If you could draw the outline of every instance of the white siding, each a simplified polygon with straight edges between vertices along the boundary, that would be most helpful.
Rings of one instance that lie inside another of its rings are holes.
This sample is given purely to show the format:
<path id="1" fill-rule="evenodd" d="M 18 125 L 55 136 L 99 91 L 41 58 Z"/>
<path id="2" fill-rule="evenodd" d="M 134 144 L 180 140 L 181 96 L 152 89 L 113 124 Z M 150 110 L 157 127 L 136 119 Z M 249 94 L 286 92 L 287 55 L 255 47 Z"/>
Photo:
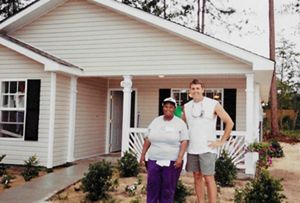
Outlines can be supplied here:
<path id="1" fill-rule="evenodd" d="M 0 45 L 0 79 L 41 79 L 40 109 L 39 124 L 38 137 L 38 141 L 25 141 L 16 139 L 8 138 L 0 138 L 0 154 L 5 154 L 7 155 L 3 161 L 10 164 L 23 164 L 24 160 L 35 154 L 37 155 L 40 161 L 41 165 L 46 165 L 47 161 L 48 136 L 49 120 L 49 105 L 50 83 L 50 75 L 44 72 L 44 66 L 13 51 L 5 47 Z"/>
<path id="2" fill-rule="evenodd" d="M 140 112 L 139 121 L 140 127 L 147 127 L 153 119 L 158 115 L 159 89 L 164 88 L 188 88 L 190 83 L 193 78 L 181 78 L 174 78 L 150 79 L 133 79 L 133 88 L 137 88 L 137 97 L 138 106 L 137 112 Z M 206 78 L 197 77 L 204 82 L 206 88 L 237 88 L 237 111 L 236 122 L 237 130 L 245 130 L 245 91 L 245 78 L 237 78 L 225 76 L 220 76 L 216 77 Z M 109 83 L 110 84 L 109 88 L 119 88 L 120 80 L 110 80 Z"/>
<path id="3" fill-rule="evenodd" d="M 137 74 L 170 73 L 184 70 L 184 74 L 195 70 L 200 73 L 212 73 L 217 74 L 221 72 L 235 73 L 242 73 L 251 71 L 250 66 L 209 49 L 186 40 L 135 20 L 84 0 L 71 0 L 59 7 L 13 34 L 12 35 L 48 52 L 84 68 L 87 74 L 99 73 L 104 74 L 112 73 L 116 74 L 132 72 Z"/>
<path id="4" fill-rule="evenodd" d="M 107 102 L 107 82 L 105 79 L 79 78 L 77 88 L 77 103 L 75 131 L 75 159 L 83 158 L 104 153 L 105 151 L 106 110 Z"/>
<path id="5" fill-rule="evenodd" d="M 61 165 L 67 162 L 68 142 L 68 134 L 69 120 L 69 116 L 70 88 L 70 77 L 65 76 L 57 74 L 56 101 L 55 116 L 54 139 L 54 147 L 53 164 L 54 166 Z"/>

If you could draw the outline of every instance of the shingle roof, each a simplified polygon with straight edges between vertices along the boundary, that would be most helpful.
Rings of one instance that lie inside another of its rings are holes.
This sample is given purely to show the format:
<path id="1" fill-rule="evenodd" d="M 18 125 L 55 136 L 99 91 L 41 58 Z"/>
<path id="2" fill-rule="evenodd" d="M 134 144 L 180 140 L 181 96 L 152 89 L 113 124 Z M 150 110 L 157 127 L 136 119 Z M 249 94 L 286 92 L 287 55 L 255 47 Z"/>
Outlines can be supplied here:
<path id="1" fill-rule="evenodd" d="M 35 53 L 47 58 L 48 59 L 53 61 L 57 63 L 68 67 L 75 68 L 80 70 L 84 70 L 83 69 L 77 66 L 59 58 L 48 53 L 32 46 L 17 39 L 12 37 L 5 34 L 0 34 L 0 38 L 1 37 L 13 43 L 18 45 Z"/>

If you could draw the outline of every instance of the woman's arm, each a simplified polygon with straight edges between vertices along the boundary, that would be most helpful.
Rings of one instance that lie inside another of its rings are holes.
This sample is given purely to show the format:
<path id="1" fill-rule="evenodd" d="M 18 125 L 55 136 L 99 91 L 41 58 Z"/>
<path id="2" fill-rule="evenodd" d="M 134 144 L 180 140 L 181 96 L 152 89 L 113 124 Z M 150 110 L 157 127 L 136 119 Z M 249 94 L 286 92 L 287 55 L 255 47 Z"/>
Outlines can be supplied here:
<path id="1" fill-rule="evenodd" d="M 151 144 L 151 143 L 148 138 L 145 138 L 144 141 L 143 147 L 140 159 L 140 164 L 144 164 L 145 162 L 145 155 L 149 148 Z"/>
<path id="2" fill-rule="evenodd" d="M 184 140 L 182 141 L 181 142 L 180 149 L 177 160 L 176 161 L 174 165 L 176 169 L 177 168 L 178 168 L 182 166 L 182 162 L 184 154 L 186 151 L 188 143 L 188 140 Z"/>

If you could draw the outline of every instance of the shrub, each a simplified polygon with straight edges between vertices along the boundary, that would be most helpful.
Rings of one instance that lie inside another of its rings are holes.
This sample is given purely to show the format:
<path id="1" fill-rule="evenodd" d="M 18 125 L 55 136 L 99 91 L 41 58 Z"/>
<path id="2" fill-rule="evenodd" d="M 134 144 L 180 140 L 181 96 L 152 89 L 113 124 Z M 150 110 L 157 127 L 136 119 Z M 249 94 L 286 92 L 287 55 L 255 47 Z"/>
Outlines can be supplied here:
<path id="1" fill-rule="evenodd" d="M 140 166 L 135 155 L 136 154 L 134 154 L 130 152 L 125 152 L 123 157 L 118 161 L 118 165 L 120 172 L 120 176 L 123 177 L 136 177 L 138 174 L 140 170 Z"/>
<path id="2" fill-rule="evenodd" d="M 237 203 L 251 203 L 255 202 L 264 203 L 280 203 L 286 197 L 282 194 L 283 188 L 279 180 L 277 180 L 270 176 L 267 170 L 262 170 L 258 177 L 247 183 L 244 189 L 236 189 L 235 192 L 234 202 Z"/>
<path id="3" fill-rule="evenodd" d="M 15 176 L 7 175 L 8 174 L 4 175 L 3 175 L 1 179 L 0 183 L 4 185 L 3 186 L 6 190 L 6 188 L 10 188 L 10 186 L 11 180 L 15 178 Z"/>
<path id="4" fill-rule="evenodd" d="M 270 145 L 269 143 L 265 143 L 262 142 L 258 143 L 253 143 L 248 146 L 248 151 L 253 152 L 258 152 L 259 154 L 259 159 L 257 165 L 258 169 L 265 168 L 267 169 L 272 163 L 272 159 L 270 155 L 272 153 L 271 150 Z"/>
<path id="5" fill-rule="evenodd" d="M 237 169 L 235 165 L 233 164 L 232 160 L 225 151 L 223 151 L 220 157 L 217 159 L 216 164 L 216 169 L 215 178 L 217 182 L 220 186 L 234 186 L 234 182 L 237 176 Z"/>
<path id="6" fill-rule="evenodd" d="M 2 162 L 1 164 L 2 160 L 6 157 L 5 153 L 4 155 L 1 155 L 0 158 L 0 177 L 5 174 L 6 167 L 5 166 Z"/>
<path id="7" fill-rule="evenodd" d="M 190 195 L 191 195 L 191 193 L 187 187 L 183 184 L 181 180 L 180 179 L 177 183 L 174 199 L 174 202 L 177 203 L 181 203 L 185 202 L 187 196 Z"/>
<path id="8" fill-rule="evenodd" d="M 26 163 L 24 165 L 25 167 L 22 173 L 21 174 L 23 177 L 25 181 L 29 181 L 33 178 L 38 176 L 39 172 L 42 169 L 38 166 L 39 162 L 38 159 L 36 155 L 34 155 L 30 157 L 29 156 L 28 160 L 23 161 Z"/>
<path id="9" fill-rule="evenodd" d="M 104 160 L 101 161 L 90 165 L 87 173 L 84 174 L 84 178 L 82 179 L 82 183 L 83 191 L 88 193 L 86 197 L 90 200 L 93 201 L 99 200 L 106 199 L 109 197 L 107 193 L 111 188 L 113 184 L 111 179 L 113 172 L 111 163 Z"/>
<path id="10" fill-rule="evenodd" d="M 274 157 L 279 158 L 284 156 L 284 153 L 282 148 L 279 142 L 275 140 L 271 140 L 270 145 L 270 150 L 271 148 L 270 155 L 272 157 Z"/>

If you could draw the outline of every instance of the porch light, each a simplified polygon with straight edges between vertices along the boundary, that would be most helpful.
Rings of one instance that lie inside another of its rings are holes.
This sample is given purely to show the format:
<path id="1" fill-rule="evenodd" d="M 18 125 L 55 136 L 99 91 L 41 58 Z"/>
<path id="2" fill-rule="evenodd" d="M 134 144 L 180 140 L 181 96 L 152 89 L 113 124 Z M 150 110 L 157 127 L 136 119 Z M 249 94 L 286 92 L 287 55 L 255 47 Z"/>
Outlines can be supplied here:
<path id="1" fill-rule="evenodd" d="M 158 75 L 159 78 L 164 78 L 166 76 L 164 75 Z"/>

